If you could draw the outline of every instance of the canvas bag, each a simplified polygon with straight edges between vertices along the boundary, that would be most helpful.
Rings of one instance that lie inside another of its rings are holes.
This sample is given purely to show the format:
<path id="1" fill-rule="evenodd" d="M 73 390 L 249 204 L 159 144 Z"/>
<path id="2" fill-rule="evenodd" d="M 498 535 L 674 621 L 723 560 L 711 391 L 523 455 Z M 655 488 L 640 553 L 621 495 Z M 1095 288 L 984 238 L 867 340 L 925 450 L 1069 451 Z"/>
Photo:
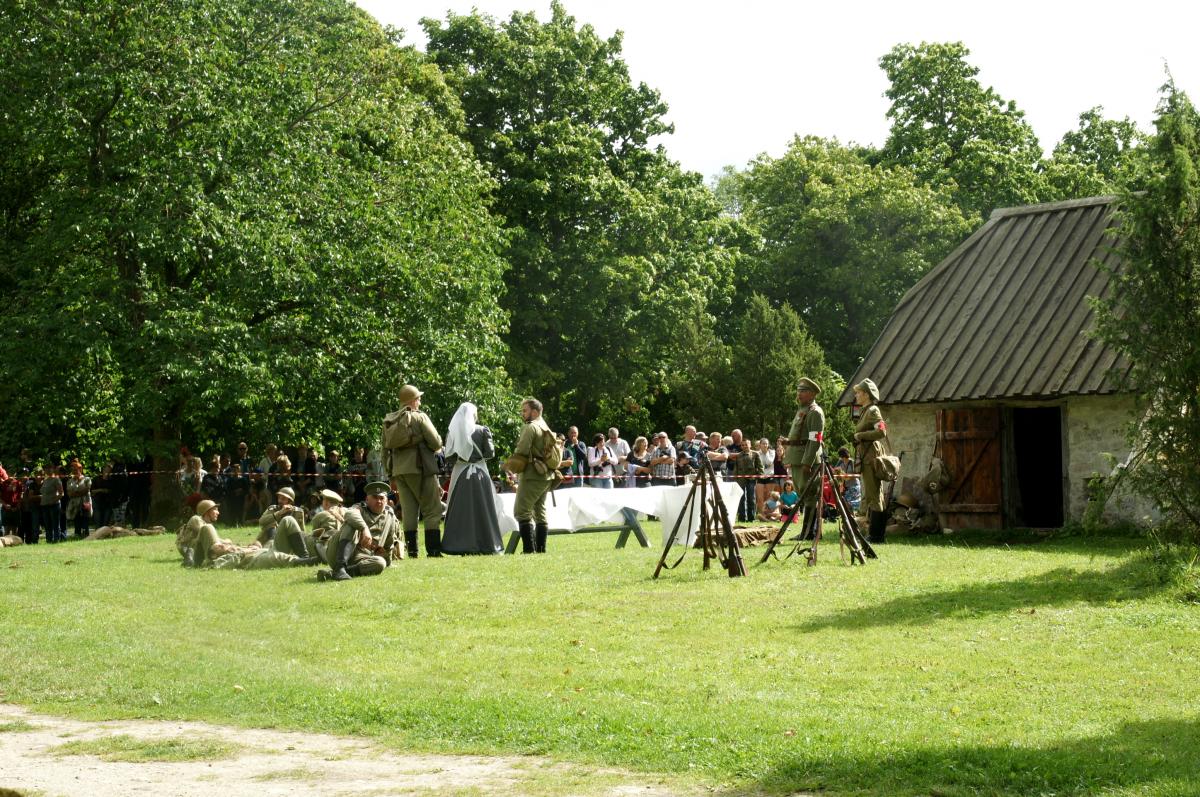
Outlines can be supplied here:
<path id="1" fill-rule="evenodd" d="M 879 447 L 879 451 L 871 464 L 875 476 L 881 482 L 893 482 L 897 480 L 901 467 L 901 459 L 891 453 L 890 440 L 885 436 L 883 440 L 875 442 Z"/>
<path id="2" fill-rule="evenodd" d="M 383 427 L 383 448 L 388 449 L 401 449 L 410 447 L 416 444 L 418 435 L 410 423 L 401 423 L 400 421 L 403 416 L 403 412 L 396 412 L 385 417 Z"/>

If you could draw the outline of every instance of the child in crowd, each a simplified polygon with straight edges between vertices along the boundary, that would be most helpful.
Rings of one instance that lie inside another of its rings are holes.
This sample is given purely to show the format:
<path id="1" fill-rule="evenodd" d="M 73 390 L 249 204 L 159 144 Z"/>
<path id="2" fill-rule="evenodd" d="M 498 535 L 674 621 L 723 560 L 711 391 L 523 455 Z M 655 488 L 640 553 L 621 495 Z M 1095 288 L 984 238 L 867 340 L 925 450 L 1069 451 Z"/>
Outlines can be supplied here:
<path id="1" fill-rule="evenodd" d="M 762 515 L 762 520 L 777 521 L 781 519 L 780 506 L 781 508 L 780 493 L 777 491 L 771 491 L 764 503 L 764 507 Z"/>
<path id="2" fill-rule="evenodd" d="M 794 515 L 799 501 L 799 497 L 795 490 L 793 481 L 789 479 L 784 481 L 783 492 L 779 494 L 779 499 L 782 506 L 780 511 L 782 517 L 786 518 Z"/>

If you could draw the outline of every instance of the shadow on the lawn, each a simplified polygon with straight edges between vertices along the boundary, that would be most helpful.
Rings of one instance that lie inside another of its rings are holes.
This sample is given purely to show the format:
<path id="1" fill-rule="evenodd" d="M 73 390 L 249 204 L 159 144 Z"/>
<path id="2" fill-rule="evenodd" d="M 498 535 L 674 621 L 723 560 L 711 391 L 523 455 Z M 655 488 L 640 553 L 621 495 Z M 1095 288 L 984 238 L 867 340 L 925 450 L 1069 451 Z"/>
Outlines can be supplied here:
<path id="1" fill-rule="evenodd" d="M 855 629 L 896 625 L 921 625 L 941 620 L 1082 603 L 1096 604 L 1141 599 L 1163 590 L 1166 586 L 1155 576 L 1146 553 L 1136 553 L 1116 567 L 1103 571 L 1060 568 L 1028 577 L 995 582 L 974 582 L 954 588 L 900 597 L 878 603 L 830 613 L 794 626 L 797 630 L 808 632 L 830 628 Z"/>
<path id="2" fill-rule="evenodd" d="M 806 791 L 871 795 L 941 795 L 945 797 L 972 795 L 1092 795 L 1122 788 L 1159 796 L 1200 794 L 1200 782 L 1195 757 L 1200 745 L 1200 725 L 1196 718 L 1147 720 L 1124 724 L 1111 733 L 1064 741 L 1040 747 L 1016 747 L 1008 744 L 984 745 L 936 745 L 906 752 L 890 752 L 885 749 L 862 749 L 849 756 L 842 751 L 812 750 L 777 765 L 761 778 L 758 785 L 767 792 Z"/>

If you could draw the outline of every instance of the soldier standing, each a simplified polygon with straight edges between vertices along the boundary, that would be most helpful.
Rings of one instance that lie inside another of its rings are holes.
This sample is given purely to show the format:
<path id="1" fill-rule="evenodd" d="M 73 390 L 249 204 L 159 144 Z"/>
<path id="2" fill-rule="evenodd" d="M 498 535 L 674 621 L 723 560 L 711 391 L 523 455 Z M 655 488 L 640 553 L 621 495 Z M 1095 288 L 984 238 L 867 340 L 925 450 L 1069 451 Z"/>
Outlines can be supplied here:
<path id="1" fill-rule="evenodd" d="M 548 525 L 545 509 L 545 497 L 552 484 L 553 476 L 540 460 L 549 437 L 552 433 L 542 416 L 543 405 L 536 399 L 529 398 L 522 403 L 521 412 L 525 424 L 516 447 L 513 459 L 524 463 L 522 468 L 515 471 L 521 475 L 514 503 L 514 516 L 518 522 L 522 545 L 522 553 L 545 553 Z"/>
<path id="2" fill-rule="evenodd" d="M 879 396 L 878 388 L 871 379 L 865 379 L 854 387 L 855 403 L 862 408 L 854 436 L 859 457 L 863 488 L 861 507 L 867 512 L 869 533 L 868 540 L 872 543 L 884 543 L 888 516 L 880 480 L 875 468 L 875 461 L 886 453 L 886 426 L 877 403 Z"/>
<path id="3" fill-rule="evenodd" d="M 328 562 L 332 569 L 317 571 L 318 581 L 347 580 L 353 577 L 378 575 L 389 566 L 398 540 L 398 521 L 387 501 L 390 486 L 385 482 L 372 482 L 366 486 L 367 499 L 345 511 L 344 518 L 336 537 L 331 537 L 326 547 Z"/>
<path id="4" fill-rule="evenodd" d="M 804 509 L 802 535 L 808 534 L 814 519 L 821 493 L 821 476 L 818 466 L 820 462 L 823 445 L 824 412 L 815 399 L 821 388 L 809 378 L 803 376 L 798 382 L 796 398 L 798 409 L 788 433 L 784 463 L 788 466 L 794 484 L 800 496 L 800 503 Z"/>
<path id="5" fill-rule="evenodd" d="M 383 431 L 384 464 L 395 488 L 400 506 L 408 557 L 416 558 L 418 517 L 424 520 L 426 554 L 431 557 L 441 557 L 440 524 L 443 509 L 435 455 L 442 448 L 443 440 L 427 415 L 419 410 L 423 393 L 413 385 L 404 385 L 400 392 L 401 409 L 385 417 Z"/>

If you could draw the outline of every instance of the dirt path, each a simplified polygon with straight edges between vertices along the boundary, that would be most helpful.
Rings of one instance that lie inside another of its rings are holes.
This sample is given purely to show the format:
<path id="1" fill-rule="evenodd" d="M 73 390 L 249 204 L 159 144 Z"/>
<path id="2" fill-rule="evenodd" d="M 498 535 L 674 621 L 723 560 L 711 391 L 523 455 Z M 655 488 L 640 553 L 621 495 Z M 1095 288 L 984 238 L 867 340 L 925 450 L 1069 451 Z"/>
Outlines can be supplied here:
<path id="1" fill-rule="evenodd" d="M 191 722 L 137 721 L 86 722 L 34 714 L 16 706 L 0 704 L 0 797 L 35 795 L 49 797 L 124 797 L 128 795 L 250 797 L 303 794 L 324 797 L 449 794 L 554 795 L 588 795 L 592 797 L 664 797 L 697 793 L 654 782 L 652 778 L 612 770 L 560 764 L 537 758 L 430 755 L 401 755 L 375 748 L 371 743 L 348 737 L 234 728 Z M 103 746 L 144 747 L 149 744 L 186 741 L 207 740 L 230 743 L 236 751 L 213 760 L 130 762 L 56 750 L 66 744 L 95 742 Z"/>

